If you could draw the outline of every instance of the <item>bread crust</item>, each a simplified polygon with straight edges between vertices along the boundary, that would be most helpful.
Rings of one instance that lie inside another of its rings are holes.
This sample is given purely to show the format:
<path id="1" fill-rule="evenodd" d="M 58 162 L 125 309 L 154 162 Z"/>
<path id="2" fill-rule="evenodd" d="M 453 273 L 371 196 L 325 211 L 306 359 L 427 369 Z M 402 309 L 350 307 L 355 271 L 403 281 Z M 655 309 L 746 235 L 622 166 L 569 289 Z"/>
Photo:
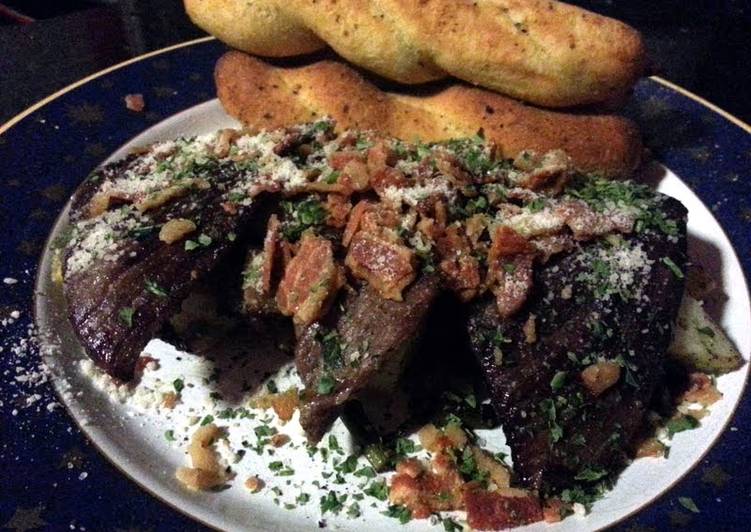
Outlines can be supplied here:
<path id="1" fill-rule="evenodd" d="M 641 160 L 642 146 L 638 129 L 629 119 L 613 115 L 570 114 L 534 108 L 489 91 L 457 85 L 428 96 L 411 96 L 381 91 L 343 63 L 323 61 L 297 68 L 275 67 L 241 52 L 232 51 L 225 54 L 216 64 L 215 77 L 218 97 L 227 112 L 251 129 L 271 129 L 330 116 L 335 119 L 339 129 L 374 129 L 405 140 L 419 139 L 428 142 L 471 136 L 482 130 L 485 137 L 498 145 L 503 157 L 514 158 L 524 149 L 542 153 L 555 149 L 566 150 L 579 172 L 596 172 L 609 177 L 630 176 Z"/>
<path id="2" fill-rule="evenodd" d="M 256 55 L 278 57 L 308 53 L 327 44 L 348 61 L 388 78 L 404 83 L 414 84 L 453 76 L 516 98 L 549 107 L 565 107 L 616 101 L 629 91 L 644 70 L 645 50 L 639 33 L 623 23 L 567 4 L 544 0 L 185 0 L 186 9 L 195 23 L 237 49 Z"/>

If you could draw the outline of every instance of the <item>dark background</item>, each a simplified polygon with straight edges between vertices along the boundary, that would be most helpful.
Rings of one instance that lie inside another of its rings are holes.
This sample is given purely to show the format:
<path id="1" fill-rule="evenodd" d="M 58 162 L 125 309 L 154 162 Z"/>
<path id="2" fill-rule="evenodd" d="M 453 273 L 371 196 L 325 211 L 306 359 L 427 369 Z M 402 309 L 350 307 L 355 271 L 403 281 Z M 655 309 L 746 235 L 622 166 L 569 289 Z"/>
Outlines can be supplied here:
<path id="1" fill-rule="evenodd" d="M 48 94 L 89 74 L 142 53 L 203 35 L 202 31 L 192 26 L 183 11 L 181 0 L 162 0 L 84 1 L 0 0 L 0 124 Z M 751 2 L 744 0 L 613 0 L 588 1 L 577 0 L 572 2 L 597 12 L 618 18 L 634 26 L 644 34 L 657 73 L 691 90 L 747 122 L 751 122 L 751 99 L 749 95 L 751 76 Z"/>

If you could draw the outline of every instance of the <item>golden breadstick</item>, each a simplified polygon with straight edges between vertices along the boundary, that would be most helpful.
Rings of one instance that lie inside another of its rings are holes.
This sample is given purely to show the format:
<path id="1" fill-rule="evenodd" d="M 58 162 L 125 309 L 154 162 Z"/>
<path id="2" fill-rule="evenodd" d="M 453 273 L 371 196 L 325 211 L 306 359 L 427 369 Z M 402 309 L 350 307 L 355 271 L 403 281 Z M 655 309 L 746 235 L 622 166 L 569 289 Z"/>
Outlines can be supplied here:
<path id="1" fill-rule="evenodd" d="M 419 83 L 452 75 L 477 85 L 544 106 L 559 107 L 613 101 L 625 94 L 643 72 L 644 48 L 639 33 L 621 22 L 559 2 L 542 0 L 185 0 L 186 10 L 196 24 L 236 48 L 261 56 L 286 56 L 306 53 L 323 46 L 324 41 L 347 60 L 385 77 L 404 83 Z"/>
<path id="2" fill-rule="evenodd" d="M 512 158 L 525 149 L 542 153 L 555 149 L 565 150 L 571 157 L 576 168 L 584 172 L 598 172 L 611 177 L 630 175 L 640 161 L 642 147 L 638 131 L 632 122 L 624 118 L 611 115 L 576 115 L 533 108 L 491 92 L 463 86 L 453 86 L 430 96 L 409 96 L 381 91 L 344 64 L 324 61 L 297 68 L 274 67 L 248 55 L 233 51 L 226 54 L 218 61 L 215 72 L 218 97 L 226 111 L 252 129 L 271 129 L 330 116 L 336 120 L 338 129 L 374 129 L 405 140 L 421 139 L 428 142 L 475 135 L 481 128 L 486 138 L 496 143 L 504 157 Z"/>

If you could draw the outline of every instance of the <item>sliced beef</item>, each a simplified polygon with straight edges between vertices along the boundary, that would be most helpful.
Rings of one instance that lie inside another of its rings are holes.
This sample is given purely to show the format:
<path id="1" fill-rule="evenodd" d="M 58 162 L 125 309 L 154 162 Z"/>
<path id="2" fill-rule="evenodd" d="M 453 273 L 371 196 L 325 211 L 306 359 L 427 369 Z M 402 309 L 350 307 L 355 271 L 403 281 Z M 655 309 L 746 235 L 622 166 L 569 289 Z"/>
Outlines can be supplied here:
<path id="1" fill-rule="evenodd" d="M 255 212 L 264 210 L 260 197 L 252 206 L 227 209 L 222 206 L 224 194 L 242 175 L 220 165 L 212 171 L 211 186 L 192 189 L 189 194 L 152 209 L 144 216 L 133 215 L 139 221 L 123 223 L 118 233 L 116 256 L 98 258 L 85 268 L 71 269 L 69 259 L 76 253 L 81 253 L 80 246 L 69 245 L 64 256 L 64 288 L 70 320 L 77 335 L 89 356 L 102 368 L 115 377 L 125 380 L 132 378 L 135 363 L 147 342 L 155 336 L 165 322 L 175 312 L 194 284 L 219 265 L 244 239 L 254 228 L 253 217 Z M 81 186 L 72 200 L 71 221 L 81 227 L 78 239 L 82 240 L 100 230 L 102 226 L 81 224 L 86 220 L 89 201 L 103 180 L 119 178 L 126 163 L 120 162 L 106 168 Z M 160 226 L 174 217 L 194 221 L 197 229 L 178 241 L 168 244 L 159 239 Z M 186 240 L 194 242 L 194 247 L 184 245 Z M 121 207 L 134 211 L 132 206 Z"/>
<path id="2" fill-rule="evenodd" d="M 440 291 L 439 282 L 435 276 L 423 276 L 404 291 L 403 302 L 383 299 L 375 289 L 367 285 L 347 293 L 324 320 L 309 326 L 300 331 L 295 354 L 297 368 L 306 387 L 305 399 L 301 412 L 301 422 L 311 441 L 318 441 L 337 417 L 345 403 L 356 398 L 367 397 L 369 401 L 388 400 L 393 393 L 415 344 L 419 339 L 422 327 L 433 303 Z"/>
<path id="3" fill-rule="evenodd" d="M 501 420 L 512 450 L 516 473 L 525 485 L 551 492 L 577 481 L 593 481 L 624 464 L 629 446 L 643 423 L 647 407 L 663 377 L 663 360 L 683 291 L 682 271 L 686 262 L 685 209 L 678 201 L 664 197 L 657 213 L 669 222 L 671 236 L 657 229 L 626 236 L 622 242 L 597 241 L 535 268 L 533 293 L 521 311 L 508 319 L 500 320 L 494 299 L 473 303 L 468 327 L 473 351 L 479 360 L 490 391 L 492 404 Z"/>

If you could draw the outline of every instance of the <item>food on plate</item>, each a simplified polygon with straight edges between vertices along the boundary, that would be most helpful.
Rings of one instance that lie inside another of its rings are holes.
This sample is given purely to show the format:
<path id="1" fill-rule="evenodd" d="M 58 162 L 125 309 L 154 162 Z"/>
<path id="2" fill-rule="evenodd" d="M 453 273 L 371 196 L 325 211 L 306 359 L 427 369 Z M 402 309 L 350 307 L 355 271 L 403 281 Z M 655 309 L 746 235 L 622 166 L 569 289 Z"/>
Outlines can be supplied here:
<path id="1" fill-rule="evenodd" d="M 66 243 L 60 251 L 64 292 L 72 326 L 92 360 L 116 379 L 130 379 L 147 342 L 169 325 L 171 334 L 191 328 L 189 322 L 174 316 L 197 291 L 210 286 L 227 314 L 247 327 L 285 322 L 294 328 L 294 364 L 303 389 L 273 387 L 249 406 L 274 409 L 282 423 L 300 422 L 313 450 L 339 416 L 358 437 L 372 466 L 366 474 L 396 468 L 389 485 L 379 479 L 377 498 L 391 500 L 390 514 L 402 520 L 450 510 L 466 510 L 469 524 L 478 529 L 497 529 L 564 517 L 578 504 L 590 502 L 634 455 L 655 456 L 663 442 L 642 440 L 650 434 L 651 407 L 667 380 L 665 356 L 681 301 L 687 268 L 685 208 L 677 201 L 631 181 L 613 181 L 578 171 L 565 151 L 522 151 L 512 160 L 490 140 L 479 136 L 428 143 L 406 141 L 374 130 L 338 129 L 332 119 L 259 132 L 226 129 L 202 136 L 159 142 L 94 172 L 74 195 Z M 222 434 L 208 415 L 192 435 L 190 468 L 179 469 L 178 478 L 191 489 L 211 489 L 231 478 L 213 445 Z M 501 457 L 485 451 L 471 429 L 473 425 L 495 427 L 501 422 L 513 455 L 513 475 Z M 720 396 L 709 377 L 698 373 L 686 378 L 683 400 L 708 406 Z M 671 421 L 673 433 L 697 425 L 700 410 L 679 409 Z M 274 452 L 289 445 L 289 436 L 264 428 L 255 434 L 274 447 Z M 408 454 L 415 446 L 398 439 L 422 426 L 419 437 L 431 460 Z M 459 376 L 470 384 L 464 399 L 453 390 Z M 247 487 L 253 492 L 263 485 L 258 476 Z"/>
<path id="2" fill-rule="evenodd" d="M 639 32 L 620 22 L 561 2 L 536 0 L 460 2 L 449 0 L 409 1 L 327 0 L 322 2 L 261 0 L 249 3 L 238 0 L 185 0 L 186 9 L 194 23 L 236 48 L 253 54 L 276 57 L 303 54 L 328 45 L 348 61 L 388 78 L 404 83 L 421 83 L 450 76 L 523 100 L 548 107 L 563 107 L 610 101 L 626 94 L 644 71 L 645 51 Z"/>
<path id="3" fill-rule="evenodd" d="M 544 492 L 569 484 L 570 479 L 587 470 L 604 472 L 629 459 L 630 448 L 642 428 L 650 401 L 663 379 L 664 354 L 671 339 L 672 325 L 680 304 L 684 281 L 667 264 L 685 269 L 685 208 L 673 198 L 659 198 L 654 211 L 661 214 L 665 230 L 634 232 L 616 240 L 603 240 L 551 258 L 544 266 L 536 268 L 533 275 L 534 294 L 526 303 L 523 311 L 501 320 L 494 300 L 477 301 L 470 315 L 469 336 L 490 390 L 491 402 L 503 424 L 514 458 L 515 473 L 527 484 Z M 533 323 L 533 337 L 524 329 Z"/>
<path id="4" fill-rule="evenodd" d="M 723 330 L 713 321 L 704 308 L 701 300 L 697 300 L 691 294 L 685 293 L 676 322 L 674 339 L 668 350 L 669 355 L 685 365 L 707 373 L 714 374 L 725 373 L 739 368 L 743 363 L 743 359 L 727 337 Z"/>
<path id="5" fill-rule="evenodd" d="M 233 51 L 226 54 L 218 61 L 215 72 L 218 96 L 226 111 L 252 130 L 277 128 L 330 116 L 341 129 L 372 129 L 406 140 L 418 139 L 429 142 L 472 136 L 482 130 L 484 137 L 495 144 L 501 157 L 514 158 L 526 149 L 542 153 L 558 149 L 567 153 L 576 169 L 584 173 L 595 172 L 609 176 L 630 176 L 641 160 L 643 151 L 639 131 L 630 120 L 614 115 L 569 114 L 532 108 L 488 91 L 462 86 L 452 86 L 430 95 L 414 96 L 381 91 L 344 64 L 330 61 L 323 61 L 300 67 L 275 67 L 245 54 Z"/>

